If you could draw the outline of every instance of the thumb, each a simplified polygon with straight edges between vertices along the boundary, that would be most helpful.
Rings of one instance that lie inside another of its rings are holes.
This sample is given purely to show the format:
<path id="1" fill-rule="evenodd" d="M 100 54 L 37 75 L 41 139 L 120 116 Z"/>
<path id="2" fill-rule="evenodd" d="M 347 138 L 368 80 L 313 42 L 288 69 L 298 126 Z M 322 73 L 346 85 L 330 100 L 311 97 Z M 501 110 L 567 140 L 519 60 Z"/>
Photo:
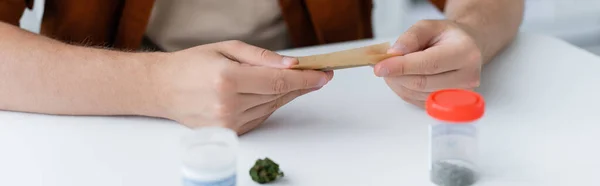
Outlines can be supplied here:
<path id="1" fill-rule="evenodd" d="M 295 58 L 283 56 L 276 53 L 272 51 L 258 47 L 250 45 L 241 41 L 233 40 L 235 41 L 228 41 L 219 43 L 218 48 L 219 52 L 232 60 L 242 63 L 259 66 L 264 66 L 276 68 L 288 68 L 296 64 L 298 64 L 298 60 Z"/>
<path id="2" fill-rule="evenodd" d="M 428 47 L 432 42 L 443 30 L 443 25 L 440 21 L 430 20 L 423 20 L 418 22 L 412 26 L 404 33 L 400 36 L 394 44 L 386 53 L 395 54 L 399 53 L 402 55 L 404 55 L 422 50 Z"/>

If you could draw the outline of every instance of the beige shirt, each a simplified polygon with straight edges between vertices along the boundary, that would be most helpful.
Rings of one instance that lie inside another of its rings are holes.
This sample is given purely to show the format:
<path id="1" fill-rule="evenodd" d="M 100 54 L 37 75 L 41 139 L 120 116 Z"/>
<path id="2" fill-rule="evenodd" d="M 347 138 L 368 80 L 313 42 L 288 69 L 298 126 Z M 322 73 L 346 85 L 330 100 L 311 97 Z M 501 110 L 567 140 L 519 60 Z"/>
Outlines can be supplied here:
<path id="1" fill-rule="evenodd" d="M 163 50 L 168 51 L 175 51 L 199 45 L 217 42 L 227 40 L 240 40 L 250 44 L 272 50 L 278 50 L 288 48 L 290 45 L 285 23 L 282 18 L 279 5 L 277 0 L 156 0 L 147 30 L 146 35 L 152 42 Z"/>

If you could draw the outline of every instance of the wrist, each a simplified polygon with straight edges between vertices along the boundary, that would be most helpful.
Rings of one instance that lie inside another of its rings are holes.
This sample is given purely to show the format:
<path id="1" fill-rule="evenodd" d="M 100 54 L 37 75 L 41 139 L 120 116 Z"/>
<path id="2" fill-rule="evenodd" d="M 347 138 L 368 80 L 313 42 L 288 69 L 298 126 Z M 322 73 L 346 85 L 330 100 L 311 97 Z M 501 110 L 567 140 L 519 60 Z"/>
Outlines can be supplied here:
<path id="1" fill-rule="evenodd" d="M 134 100 L 130 109 L 131 114 L 135 115 L 164 118 L 165 110 L 161 104 L 161 101 L 163 96 L 160 84 L 162 76 L 158 75 L 163 68 L 160 67 L 166 62 L 167 53 L 159 52 L 153 52 L 149 53 L 131 53 L 130 60 L 135 65 L 136 72 L 133 72 L 131 79 L 132 90 L 128 91 L 127 96 L 132 100 Z"/>

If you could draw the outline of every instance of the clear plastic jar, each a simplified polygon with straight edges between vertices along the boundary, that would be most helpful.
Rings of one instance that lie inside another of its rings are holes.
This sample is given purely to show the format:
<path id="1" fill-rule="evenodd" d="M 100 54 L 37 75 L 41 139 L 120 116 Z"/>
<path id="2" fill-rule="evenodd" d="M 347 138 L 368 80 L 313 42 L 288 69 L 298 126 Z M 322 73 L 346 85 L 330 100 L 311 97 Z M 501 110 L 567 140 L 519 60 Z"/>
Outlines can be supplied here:
<path id="1" fill-rule="evenodd" d="M 181 153 L 182 157 L 182 186 L 236 186 L 237 163 L 238 145 L 239 145 L 237 133 L 227 128 L 213 127 L 204 127 L 192 131 L 192 133 L 183 137 Z"/>
<path id="2" fill-rule="evenodd" d="M 477 133 L 477 122 L 484 114 L 485 101 L 482 96 L 475 92 L 457 89 L 448 89 L 435 92 L 430 95 L 426 103 L 426 111 L 435 120 L 430 126 L 430 177 L 432 182 L 437 185 L 444 186 L 466 186 L 474 184 L 480 177 L 480 171 L 477 165 L 478 154 Z"/>

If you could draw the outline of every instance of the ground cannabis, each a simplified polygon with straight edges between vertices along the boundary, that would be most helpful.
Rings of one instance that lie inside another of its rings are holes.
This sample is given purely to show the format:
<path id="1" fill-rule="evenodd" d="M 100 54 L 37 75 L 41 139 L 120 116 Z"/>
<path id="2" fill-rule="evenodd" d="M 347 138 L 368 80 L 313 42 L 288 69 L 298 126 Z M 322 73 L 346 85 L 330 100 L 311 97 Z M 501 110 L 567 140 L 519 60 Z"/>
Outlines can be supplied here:
<path id="1" fill-rule="evenodd" d="M 258 183 L 262 184 L 271 182 L 276 180 L 279 178 L 284 176 L 284 173 L 280 170 L 279 165 L 270 159 L 268 158 L 264 158 L 266 159 L 258 159 L 255 163 L 255 165 L 251 168 L 249 172 L 252 179 L 253 180 Z"/>
<path id="2" fill-rule="evenodd" d="M 459 165 L 443 161 L 438 161 L 433 163 L 431 174 L 431 179 L 434 184 L 441 186 L 468 186 L 474 184 L 477 180 L 477 173 L 469 168 Z"/>

